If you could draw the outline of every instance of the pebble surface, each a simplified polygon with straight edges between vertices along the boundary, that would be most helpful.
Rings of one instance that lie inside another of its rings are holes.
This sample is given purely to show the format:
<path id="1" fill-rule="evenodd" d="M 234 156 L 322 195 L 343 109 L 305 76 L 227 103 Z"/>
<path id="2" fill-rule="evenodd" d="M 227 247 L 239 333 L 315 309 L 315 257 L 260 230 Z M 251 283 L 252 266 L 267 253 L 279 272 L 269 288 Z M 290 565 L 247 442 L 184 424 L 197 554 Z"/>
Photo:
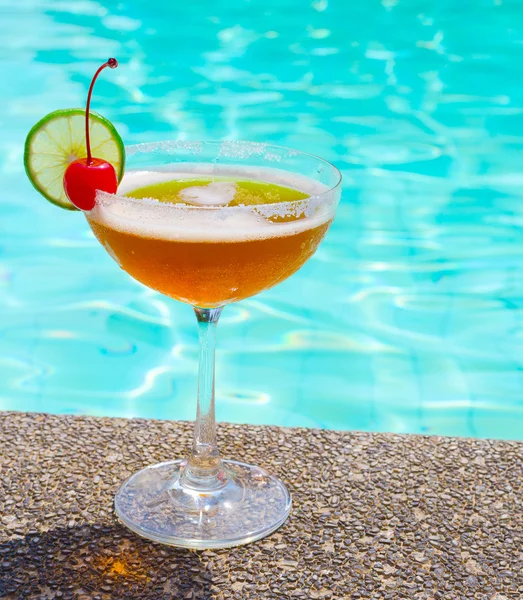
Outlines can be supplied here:
<path id="1" fill-rule="evenodd" d="M 142 540 L 116 523 L 111 502 L 120 483 L 133 472 L 151 463 L 182 457 L 190 446 L 191 423 L 14 413 L 0 413 L 0 598 L 103 600 L 118 599 L 315 599 L 520 600 L 523 596 L 523 444 L 512 442 L 219 424 L 218 434 L 223 456 L 254 463 L 283 478 L 293 495 L 293 510 L 286 524 L 271 536 L 253 544 L 226 550 L 197 552 L 166 547 Z"/>

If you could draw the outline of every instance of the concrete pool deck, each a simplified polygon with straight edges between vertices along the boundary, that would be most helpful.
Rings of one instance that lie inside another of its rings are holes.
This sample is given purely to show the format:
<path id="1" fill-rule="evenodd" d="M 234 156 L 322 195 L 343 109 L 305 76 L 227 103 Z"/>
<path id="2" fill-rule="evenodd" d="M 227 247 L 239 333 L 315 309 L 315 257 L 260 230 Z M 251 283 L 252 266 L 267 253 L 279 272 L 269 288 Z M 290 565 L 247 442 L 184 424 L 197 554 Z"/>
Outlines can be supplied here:
<path id="1" fill-rule="evenodd" d="M 292 491 L 294 504 L 290 518 L 276 534 L 250 545 L 225 550 L 197 552 L 170 548 L 142 540 L 116 523 L 112 510 L 113 495 L 125 477 L 145 465 L 182 456 L 190 445 L 191 423 L 9 413 L 0 413 L 0 598 L 151 599 L 351 598 L 394 599 L 398 598 L 510 600 L 523 597 L 523 443 L 470 439 L 344 432 L 219 424 L 219 439 L 224 456 L 255 463 L 282 477 Z"/>

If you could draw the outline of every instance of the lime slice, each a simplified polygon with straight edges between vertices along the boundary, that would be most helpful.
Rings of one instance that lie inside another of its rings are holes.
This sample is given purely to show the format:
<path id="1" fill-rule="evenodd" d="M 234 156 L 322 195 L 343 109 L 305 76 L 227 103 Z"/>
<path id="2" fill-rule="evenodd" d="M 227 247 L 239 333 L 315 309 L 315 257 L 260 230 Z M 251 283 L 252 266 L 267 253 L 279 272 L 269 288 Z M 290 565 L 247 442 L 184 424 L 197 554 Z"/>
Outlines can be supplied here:
<path id="1" fill-rule="evenodd" d="M 66 196 L 63 186 L 63 177 L 68 164 L 76 159 L 86 157 L 85 134 L 85 109 L 61 109 L 48 114 L 33 127 L 26 138 L 24 156 L 24 163 L 27 174 L 34 187 L 49 201 L 65 209 L 77 210 Z M 112 164 L 120 181 L 123 175 L 125 162 L 125 151 L 123 141 L 112 123 L 100 115 L 90 111 L 90 135 L 92 156 L 103 159 Z"/>

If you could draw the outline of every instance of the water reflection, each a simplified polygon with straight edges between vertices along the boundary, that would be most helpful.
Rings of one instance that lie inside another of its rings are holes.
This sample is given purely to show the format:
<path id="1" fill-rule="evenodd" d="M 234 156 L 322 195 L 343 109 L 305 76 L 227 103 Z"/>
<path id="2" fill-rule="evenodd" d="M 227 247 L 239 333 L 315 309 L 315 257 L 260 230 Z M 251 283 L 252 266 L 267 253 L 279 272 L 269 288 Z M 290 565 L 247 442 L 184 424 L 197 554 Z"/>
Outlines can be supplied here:
<path id="1" fill-rule="evenodd" d="M 420 0 L 349 2 L 254 0 L 202 9 L 202 3 L 122 3 L 25 1 L 0 7 L 0 66 L 9 86 L 0 99 L 0 175 L 3 193 L 0 209 L 0 376 L 3 408 L 192 419 L 197 338 L 191 309 L 164 300 L 123 275 L 90 235 L 83 219 L 48 206 L 27 183 L 22 170 L 22 143 L 25 133 L 41 115 L 60 107 L 81 105 L 94 64 L 114 53 L 123 65 L 114 78 L 99 82 L 96 109 L 111 118 L 129 143 L 172 137 L 179 139 L 251 139 L 293 146 L 319 154 L 341 166 L 346 181 L 338 219 L 318 254 L 299 274 L 277 288 L 225 311 L 221 328 L 217 367 L 220 418 L 228 420 L 521 438 L 523 252 L 521 151 L 523 147 L 521 11 L 514 4 L 491 2 L 428 5 Z M 172 22 L 182 24 L 173 38 Z"/>

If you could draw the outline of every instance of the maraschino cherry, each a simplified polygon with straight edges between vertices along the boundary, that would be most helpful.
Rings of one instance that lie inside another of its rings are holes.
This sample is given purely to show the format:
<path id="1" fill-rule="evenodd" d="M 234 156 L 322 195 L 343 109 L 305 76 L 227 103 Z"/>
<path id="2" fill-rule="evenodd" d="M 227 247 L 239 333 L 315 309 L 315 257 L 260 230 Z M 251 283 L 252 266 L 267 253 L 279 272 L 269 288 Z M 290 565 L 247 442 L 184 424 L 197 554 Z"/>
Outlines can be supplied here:
<path id="1" fill-rule="evenodd" d="M 119 65 L 115 58 L 111 58 L 99 68 L 94 76 L 90 85 L 87 98 L 85 120 L 86 142 L 87 157 L 72 161 L 68 166 L 64 174 L 63 183 L 66 194 L 70 201 L 79 209 L 86 211 L 91 210 L 95 207 L 97 190 L 113 193 L 117 192 L 118 182 L 114 167 L 108 162 L 100 158 L 92 157 L 90 144 L 89 115 L 91 96 L 96 79 L 105 67 L 115 68 Z"/>

